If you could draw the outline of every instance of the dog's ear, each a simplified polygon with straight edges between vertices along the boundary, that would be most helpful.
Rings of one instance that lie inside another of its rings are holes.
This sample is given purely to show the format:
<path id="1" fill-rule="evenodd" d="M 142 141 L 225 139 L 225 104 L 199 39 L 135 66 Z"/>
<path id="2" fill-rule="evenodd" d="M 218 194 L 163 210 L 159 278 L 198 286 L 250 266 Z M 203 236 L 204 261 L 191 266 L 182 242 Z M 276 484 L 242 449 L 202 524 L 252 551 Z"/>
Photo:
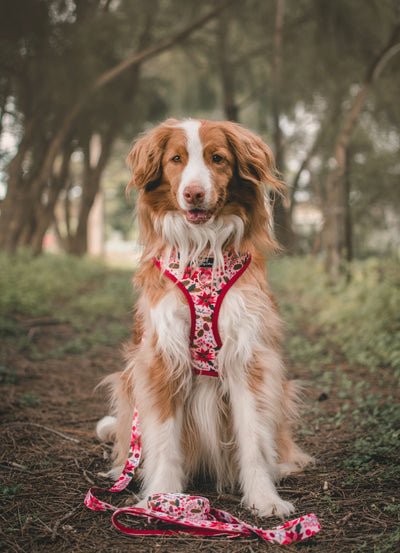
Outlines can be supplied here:
<path id="1" fill-rule="evenodd" d="M 177 121 L 169 118 L 167 121 L 143 135 L 138 139 L 128 156 L 126 162 L 132 173 L 132 177 L 126 189 L 127 194 L 134 187 L 140 190 L 151 190 L 157 187 L 161 179 L 162 173 L 162 159 L 165 148 L 171 133 L 171 129 L 176 125 Z"/>
<path id="2" fill-rule="evenodd" d="M 274 235 L 273 226 L 272 204 L 267 198 L 273 199 L 275 195 L 285 195 L 285 186 L 278 176 L 273 155 L 270 149 L 259 136 L 233 122 L 227 122 L 223 124 L 223 129 L 231 151 L 235 159 L 235 176 L 231 193 L 238 204 L 244 208 L 243 218 L 251 229 L 252 240 L 257 246 L 260 251 L 278 251 L 279 247 Z"/>
<path id="3" fill-rule="evenodd" d="M 259 188 L 264 186 L 271 187 L 275 192 L 283 193 L 285 187 L 277 175 L 274 158 L 270 149 L 259 136 L 233 122 L 225 122 L 223 128 L 231 150 L 235 157 L 236 161 L 236 167 L 238 178 Z"/>

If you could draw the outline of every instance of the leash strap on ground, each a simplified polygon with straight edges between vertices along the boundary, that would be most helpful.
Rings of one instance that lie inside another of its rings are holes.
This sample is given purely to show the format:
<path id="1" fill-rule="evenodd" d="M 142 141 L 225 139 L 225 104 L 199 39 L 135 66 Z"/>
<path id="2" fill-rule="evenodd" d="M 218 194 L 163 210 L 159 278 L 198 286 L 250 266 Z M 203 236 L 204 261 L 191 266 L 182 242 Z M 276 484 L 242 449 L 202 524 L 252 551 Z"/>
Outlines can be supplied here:
<path id="1" fill-rule="evenodd" d="M 118 510 L 115 506 L 99 499 L 96 496 L 108 493 L 116 493 L 125 489 L 131 481 L 134 475 L 134 473 L 140 462 L 141 454 L 141 435 L 138 424 L 138 412 L 135 408 L 133 419 L 130 448 L 129 455 L 124 468 L 119 478 L 110 489 L 95 487 L 90 488 L 84 500 L 85 505 L 90 509 L 95 511 Z"/>
<path id="2" fill-rule="evenodd" d="M 317 518 L 314 514 L 309 514 L 286 523 L 272 530 L 265 530 L 248 524 L 236 518 L 224 511 L 210 508 L 208 499 L 184 494 L 170 494 L 164 493 L 156 494 L 148 498 L 148 509 L 133 506 L 120 508 L 101 500 L 96 496 L 108 493 L 117 493 L 125 489 L 131 481 L 140 462 L 141 454 L 141 436 L 138 424 L 139 420 L 137 409 L 133 417 L 130 451 L 128 459 L 120 477 L 110 489 L 92 487 L 87 493 L 84 503 L 90 509 L 96 511 L 113 511 L 112 520 L 113 525 L 120 531 L 126 534 L 135 536 L 154 535 L 176 535 L 182 533 L 203 536 L 224 536 L 232 538 L 257 536 L 265 541 L 283 545 L 297 541 L 301 541 L 317 533 L 321 528 Z M 132 516 L 136 518 L 147 518 L 149 523 L 165 523 L 168 528 L 135 528 L 121 524 L 120 516 Z"/>
<path id="3" fill-rule="evenodd" d="M 211 508 L 206 517 L 199 520 L 194 520 L 190 518 L 180 518 L 164 512 L 134 507 L 125 507 L 116 510 L 112 516 L 112 523 L 120 531 L 128 535 L 138 536 L 149 535 L 176 535 L 181 533 L 208 536 L 224 536 L 231 538 L 245 537 L 249 538 L 257 536 L 265 541 L 281 545 L 286 545 L 298 541 L 302 541 L 316 534 L 321 528 L 315 514 L 310 514 L 293 520 L 271 530 L 266 530 L 253 526 L 235 518 L 227 512 Z M 139 518 L 147 518 L 149 523 L 156 523 L 161 522 L 169 526 L 168 528 L 149 529 L 135 528 L 122 524 L 119 518 L 124 515 Z M 171 494 L 156 494 L 160 497 L 167 496 L 179 506 L 186 501 L 200 500 L 204 498 Z M 157 496 L 153 496 L 148 499 L 150 503 Z M 171 524 L 176 527 L 171 529 Z"/>

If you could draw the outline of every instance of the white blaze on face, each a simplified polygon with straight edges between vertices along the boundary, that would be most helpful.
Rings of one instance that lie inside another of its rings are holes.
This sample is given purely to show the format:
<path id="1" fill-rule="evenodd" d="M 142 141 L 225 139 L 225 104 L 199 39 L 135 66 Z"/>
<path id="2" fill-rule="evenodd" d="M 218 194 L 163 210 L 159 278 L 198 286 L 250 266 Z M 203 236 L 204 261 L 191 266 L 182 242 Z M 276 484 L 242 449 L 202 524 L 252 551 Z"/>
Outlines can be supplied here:
<path id="1" fill-rule="evenodd" d="M 212 184 L 211 174 L 204 160 L 203 153 L 203 146 L 201 142 L 199 131 L 201 124 L 198 120 L 186 120 L 177 126 L 183 129 L 186 135 L 187 141 L 188 162 L 182 173 L 178 193 L 178 200 L 180 207 L 184 210 L 190 209 L 184 198 L 184 191 L 187 186 L 196 184 L 204 187 L 205 196 L 202 207 L 206 210 L 209 204 Z"/>

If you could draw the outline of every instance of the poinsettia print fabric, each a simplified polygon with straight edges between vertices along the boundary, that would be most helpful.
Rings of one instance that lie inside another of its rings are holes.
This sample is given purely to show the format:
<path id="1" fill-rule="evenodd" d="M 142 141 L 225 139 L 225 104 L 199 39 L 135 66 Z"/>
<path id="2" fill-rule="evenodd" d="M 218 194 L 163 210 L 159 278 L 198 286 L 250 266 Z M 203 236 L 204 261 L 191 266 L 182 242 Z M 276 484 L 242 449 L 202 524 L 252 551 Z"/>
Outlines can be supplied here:
<path id="1" fill-rule="evenodd" d="M 218 352 L 222 345 L 221 339 L 218 330 L 218 317 L 221 304 L 224 297 L 228 290 L 247 268 L 251 260 L 250 254 L 239 254 L 233 250 L 229 250 L 224 255 L 224 267 L 214 269 L 209 258 L 206 263 L 199 265 L 189 264 L 182 275 L 178 256 L 174 251 L 167 262 L 161 258 L 154 260 L 156 264 L 184 293 L 188 301 L 191 312 L 191 324 L 190 347 L 194 373 L 212 376 L 218 376 Z"/>
<path id="2" fill-rule="evenodd" d="M 160 493 L 149 496 L 147 503 L 149 511 L 160 512 L 170 515 L 176 519 L 189 519 L 192 521 L 196 521 L 204 519 L 208 516 L 210 509 L 209 501 L 205 497 L 186 495 L 188 494 L 176 494 Z"/>
<path id="3" fill-rule="evenodd" d="M 286 545 L 296 541 L 301 541 L 319 532 L 320 528 L 319 522 L 313 513 L 286 523 L 272 530 L 264 530 L 246 523 L 221 510 L 211 508 L 207 499 L 203 497 L 199 497 L 183 494 L 165 494 L 161 493 L 148 497 L 148 509 L 133 507 L 125 507 L 118 510 L 112 515 L 112 522 L 117 529 L 129 535 L 169 535 L 184 532 L 195 535 L 212 536 L 225 536 L 231 538 L 245 537 L 249 538 L 257 536 L 265 541 L 282 545 Z M 134 517 L 146 517 L 149 523 L 161 522 L 169 525 L 168 529 L 157 524 L 155 529 L 147 528 L 141 529 L 124 526 L 118 519 L 120 515 L 130 515 Z M 171 529 L 171 525 L 175 525 L 176 529 Z"/>
<path id="4" fill-rule="evenodd" d="M 125 489 L 131 481 L 134 475 L 135 470 L 139 465 L 141 457 L 141 436 L 139 428 L 138 411 L 135 409 L 133 417 L 130 448 L 129 455 L 124 468 L 119 478 L 109 490 L 97 487 L 93 487 L 88 491 L 84 502 L 87 507 L 93 510 L 97 511 L 116 510 L 116 507 L 104 501 L 98 499 L 95 495 L 111 492 L 119 492 Z"/>

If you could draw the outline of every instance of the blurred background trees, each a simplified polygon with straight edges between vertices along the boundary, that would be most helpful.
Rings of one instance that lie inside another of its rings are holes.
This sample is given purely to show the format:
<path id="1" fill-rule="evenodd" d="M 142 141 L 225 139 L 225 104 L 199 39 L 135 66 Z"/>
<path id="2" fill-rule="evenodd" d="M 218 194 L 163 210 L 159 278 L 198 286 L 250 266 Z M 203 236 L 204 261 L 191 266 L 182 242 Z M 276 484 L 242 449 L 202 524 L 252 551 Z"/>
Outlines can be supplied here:
<path id="1" fill-rule="evenodd" d="M 325 257 L 327 270 L 334 276 L 341 270 L 343 261 L 373 253 L 399 255 L 400 231 L 400 99 L 400 25 L 398 0 L 345 1 L 289 0 L 200 2 L 177 0 L 2 0 L 0 16 L 0 248 L 11 252 L 20 246 L 29 246 L 39 254 L 51 232 L 60 248 L 80 255 L 88 251 L 88 220 L 94 204 L 105 216 L 107 237 L 116 231 L 126 239 L 132 227 L 130 211 L 122 192 L 129 176 L 123 164 L 134 136 L 167 116 L 238 120 L 258 133 L 272 146 L 279 170 L 290 187 L 287 199 L 275 205 L 276 233 L 288 253 L 321 252 Z"/>

